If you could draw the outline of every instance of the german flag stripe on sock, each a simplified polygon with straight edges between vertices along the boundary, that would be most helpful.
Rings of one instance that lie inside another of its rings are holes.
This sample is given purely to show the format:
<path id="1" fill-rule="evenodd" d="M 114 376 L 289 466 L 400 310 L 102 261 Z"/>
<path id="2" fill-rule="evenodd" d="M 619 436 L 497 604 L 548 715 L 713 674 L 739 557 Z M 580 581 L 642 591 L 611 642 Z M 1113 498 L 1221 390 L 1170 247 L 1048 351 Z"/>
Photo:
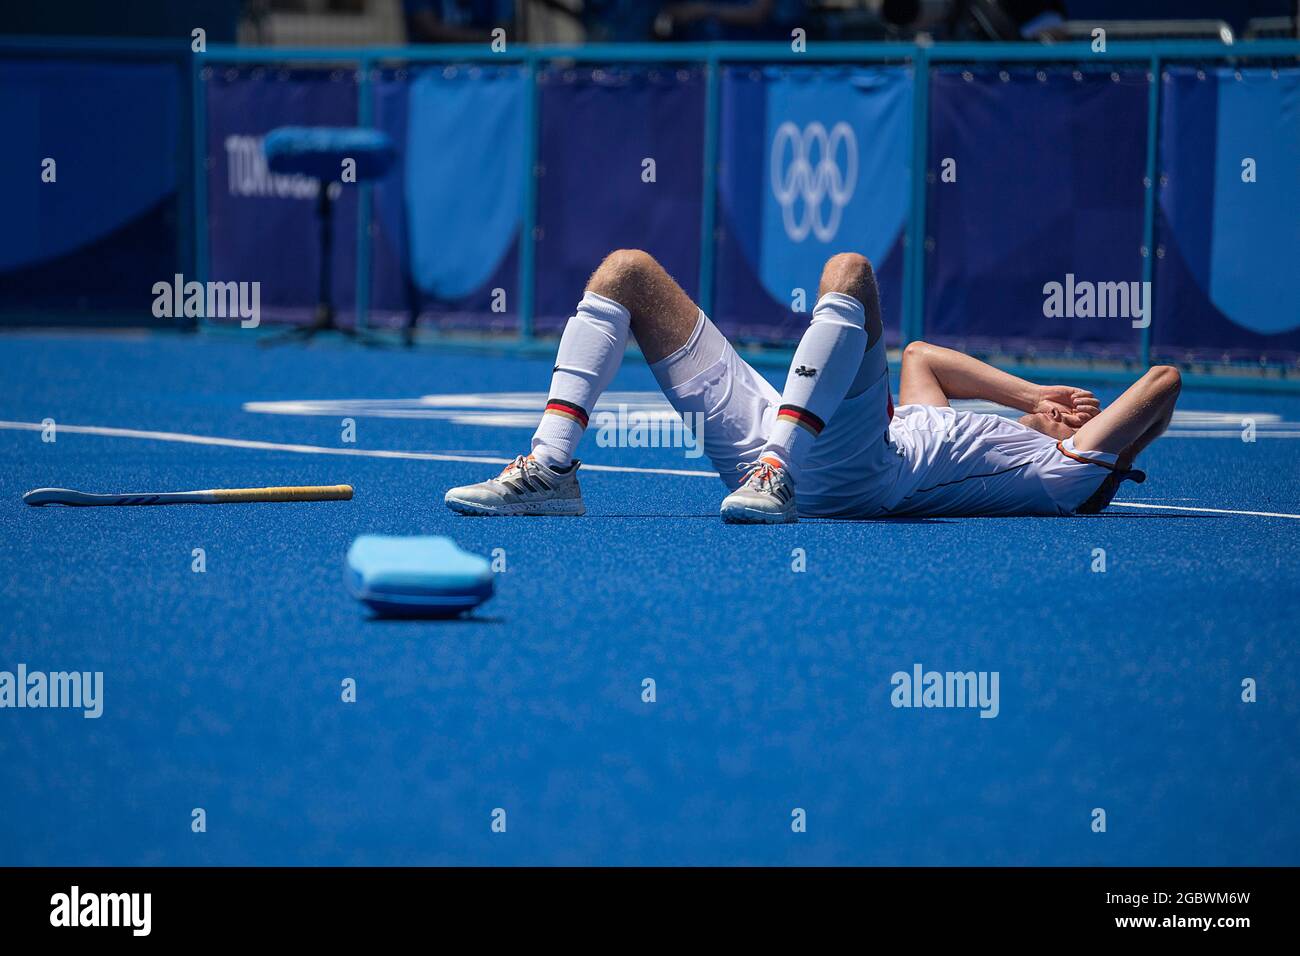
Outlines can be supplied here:
<path id="1" fill-rule="evenodd" d="M 807 410 L 793 405 L 786 404 L 779 407 L 777 421 L 787 420 L 803 428 L 815 437 L 819 435 L 825 426 L 823 421 L 814 414 Z"/>
<path id="2" fill-rule="evenodd" d="M 578 405 L 561 399 L 551 398 L 545 408 L 545 413 L 557 414 L 569 418 L 578 423 L 585 429 L 588 424 L 588 413 Z"/>

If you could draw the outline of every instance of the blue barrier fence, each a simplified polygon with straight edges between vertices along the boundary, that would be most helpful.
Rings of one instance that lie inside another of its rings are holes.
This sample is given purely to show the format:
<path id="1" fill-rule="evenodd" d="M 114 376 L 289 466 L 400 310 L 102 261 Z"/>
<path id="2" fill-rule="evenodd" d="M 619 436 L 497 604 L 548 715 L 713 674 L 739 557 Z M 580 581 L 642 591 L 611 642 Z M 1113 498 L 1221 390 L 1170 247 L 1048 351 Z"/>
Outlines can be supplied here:
<path id="1" fill-rule="evenodd" d="M 0 38 L 0 125 L 5 131 L 5 148 L 0 151 L 0 208 L 5 209 L 5 228 L 0 231 L 0 324 L 31 324 L 53 315 L 58 323 L 175 325 L 171 320 L 150 320 L 147 291 L 155 280 L 189 268 L 194 262 L 193 154 L 189 44 L 170 40 Z"/>
<path id="2" fill-rule="evenodd" d="M 515 330 L 523 340 L 558 327 L 599 254 L 615 244 L 649 247 L 731 336 L 774 344 L 793 339 L 821 258 L 844 247 L 866 251 L 877 265 L 891 342 L 928 338 L 1004 354 L 1075 355 L 1147 363 L 1154 359 L 1294 365 L 1300 353 L 1300 297 L 1285 294 L 1281 277 L 1300 252 L 1300 181 L 1293 161 L 1300 143 L 1300 41 L 1217 42 L 1111 43 L 1103 53 L 1086 44 L 815 44 L 802 53 L 782 44 L 519 47 L 494 55 L 477 46 L 302 50 L 218 46 L 189 58 L 180 152 L 193 166 L 177 187 L 181 223 L 176 256 L 198 280 L 266 276 L 271 317 L 305 318 L 315 269 L 307 186 L 249 168 L 262 132 L 281 123 L 362 124 L 386 128 L 402 143 L 405 167 L 392 181 L 348 190 L 336 223 L 357 237 L 351 267 L 336 276 L 336 295 L 359 325 L 416 309 L 443 325 Z M 0 65 L 32 53 L 0 42 Z M 646 157 L 658 164 L 651 183 L 635 175 Z M 73 43 L 45 54 L 74 58 L 85 51 Z M 145 48 L 135 55 L 174 58 L 176 51 Z M 1053 306 L 1046 283 L 1063 287 Z M 488 307 L 496 292 L 509 308 Z"/>

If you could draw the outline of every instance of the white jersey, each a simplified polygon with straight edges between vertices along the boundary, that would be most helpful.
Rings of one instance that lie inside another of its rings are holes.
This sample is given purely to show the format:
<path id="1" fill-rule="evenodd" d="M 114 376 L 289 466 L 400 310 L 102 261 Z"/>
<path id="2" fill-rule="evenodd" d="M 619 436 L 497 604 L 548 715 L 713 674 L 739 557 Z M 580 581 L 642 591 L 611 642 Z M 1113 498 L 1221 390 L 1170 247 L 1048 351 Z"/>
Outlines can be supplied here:
<path id="1" fill-rule="evenodd" d="M 897 481 L 882 510 L 893 515 L 1037 515 L 1070 514 L 1096 491 L 1109 472 L 1105 465 L 1082 462 L 1068 454 L 1075 454 L 1072 439 L 1058 445 L 1056 440 L 1014 420 L 996 415 L 960 411 L 947 407 L 912 405 L 898 408 L 889 429 L 890 440 L 900 455 L 902 466 Z M 1112 465 L 1116 456 L 1090 453 L 1087 458 Z"/>

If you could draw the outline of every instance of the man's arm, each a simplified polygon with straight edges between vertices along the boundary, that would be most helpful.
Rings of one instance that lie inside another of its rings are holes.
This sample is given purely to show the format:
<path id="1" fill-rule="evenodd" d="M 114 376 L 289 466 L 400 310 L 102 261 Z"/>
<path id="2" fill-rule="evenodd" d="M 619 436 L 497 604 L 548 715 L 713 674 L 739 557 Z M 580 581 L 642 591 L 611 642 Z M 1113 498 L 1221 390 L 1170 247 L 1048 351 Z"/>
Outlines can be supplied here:
<path id="1" fill-rule="evenodd" d="M 1149 370 L 1102 413 L 1084 425 L 1075 435 L 1075 448 L 1081 452 L 1098 451 L 1117 454 L 1119 467 L 1127 468 L 1138 454 L 1165 431 L 1170 421 L 1181 390 L 1181 375 L 1173 366 L 1156 366 Z"/>
<path id="2" fill-rule="evenodd" d="M 1067 424 L 1077 427 L 1097 413 L 1100 403 L 1090 391 L 1066 386 L 1041 386 L 1015 376 L 958 351 L 918 341 L 908 345 L 903 354 L 899 398 L 900 404 L 948 405 L 950 399 L 979 399 L 994 402 L 1028 413 L 1045 411 L 1048 406 L 1059 406 Z"/>

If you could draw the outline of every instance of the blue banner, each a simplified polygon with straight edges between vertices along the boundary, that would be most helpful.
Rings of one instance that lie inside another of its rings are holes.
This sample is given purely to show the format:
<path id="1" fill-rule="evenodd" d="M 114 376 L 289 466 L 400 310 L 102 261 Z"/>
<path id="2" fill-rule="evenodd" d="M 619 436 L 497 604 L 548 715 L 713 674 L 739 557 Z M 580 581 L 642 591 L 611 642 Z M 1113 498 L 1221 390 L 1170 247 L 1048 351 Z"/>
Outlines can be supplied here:
<path id="1" fill-rule="evenodd" d="M 452 69 L 425 71 L 411 85 L 405 168 L 412 279 L 420 291 L 440 299 L 461 299 L 480 287 L 494 272 L 516 237 L 520 216 L 526 160 L 526 133 L 523 120 L 528 75 L 522 69 Z"/>
<path id="2" fill-rule="evenodd" d="M 622 247 L 642 248 L 656 257 L 692 297 L 698 292 L 702 183 L 704 82 L 701 69 L 654 66 L 642 68 L 550 69 L 541 74 L 541 122 L 538 173 L 537 264 L 537 324 L 539 329 L 558 328 L 572 312 L 592 271 L 610 250 Z"/>
<path id="3" fill-rule="evenodd" d="M 924 336 L 960 346 L 1016 352 L 1082 353 L 1096 356 L 1135 357 L 1139 349 L 1142 322 L 1137 303 L 1150 300 L 1141 286 L 1148 81 L 1146 70 L 1046 68 L 956 68 L 937 69 L 932 75 L 925 276 L 927 285 Z"/>
<path id="4" fill-rule="evenodd" d="M 0 151 L 0 205 L 6 221 L 0 232 L 0 295 L 5 306 L 72 307 L 92 313 L 99 308 L 129 309 L 140 323 L 151 323 L 152 283 L 172 277 L 177 265 L 177 188 L 188 132 L 181 128 L 182 73 L 177 63 L 80 63 L 73 61 L 0 61 L 0 123 L 6 143 Z"/>
<path id="5" fill-rule="evenodd" d="M 405 69 L 385 69 L 377 72 L 371 86 L 374 126 L 388 134 L 397 151 L 398 157 L 390 174 L 372 186 L 371 193 L 371 278 L 369 323 L 381 326 L 405 324 L 413 314 L 419 312 L 422 299 L 417 288 L 411 282 L 406 265 L 408 257 L 405 161 L 409 110 L 410 72 Z"/>
<path id="6" fill-rule="evenodd" d="M 737 337 L 791 341 L 801 334 L 815 300 L 820 273 L 828 256 L 845 251 L 859 252 L 871 259 L 877 272 L 888 339 L 897 340 L 901 323 L 902 283 L 902 247 L 910 199 L 912 79 L 906 68 L 740 68 L 727 69 L 723 77 L 720 152 L 718 245 L 714 318 L 725 331 Z"/>
<path id="7" fill-rule="evenodd" d="M 1289 280 L 1300 257 L 1300 69 L 1177 67 L 1166 70 L 1163 101 L 1156 285 L 1156 317 L 1153 327 L 1153 346 L 1158 355 L 1177 360 L 1206 359 L 1293 361 L 1300 350 L 1300 299 Z"/>
<path id="8" fill-rule="evenodd" d="M 518 327 L 518 243 L 526 165 L 525 99 L 528 88 L 528 72 L 520 67 L 453 66 L 383 71 L 374 85 L 375 125 L 389 133 L 400 154 L 397 171 L 374 186 L 373 197 L 371 322 L 377 325 L 405 323 L 415 314 L 421 324 L 441 327 L 510 330 Z"/>
<path id="9" fill-rule="evenodd" d="M 209 280 L 261 282 L 261 309 L 266 320 L 309 320 L 316 300 L 319 271 L 319 236 L 316 212 L 317 181 L 302 175 L 269 173 L 262 150 L 263 136 L 277 126 L 356 126 L 357 98 L 355 70 L 300 70 L 234 67 L 205 70 L 208 117 L 207 127 Z M 343 185 L 334 206 L 333 299 L 340 318 L 354 314 L 357 217 L 357 186 Z"/>

